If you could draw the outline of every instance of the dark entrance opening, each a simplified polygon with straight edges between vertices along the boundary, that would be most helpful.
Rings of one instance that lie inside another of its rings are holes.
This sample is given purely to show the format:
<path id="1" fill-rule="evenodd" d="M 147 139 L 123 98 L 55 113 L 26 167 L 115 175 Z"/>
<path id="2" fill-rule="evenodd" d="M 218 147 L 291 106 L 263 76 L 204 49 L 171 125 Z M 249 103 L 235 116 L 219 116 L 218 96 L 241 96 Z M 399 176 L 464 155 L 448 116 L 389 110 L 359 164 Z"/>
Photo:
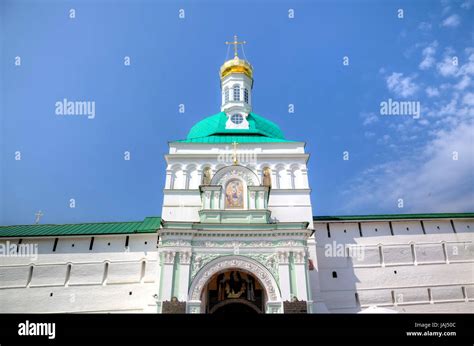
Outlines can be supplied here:
<path id="1" fill-rule="evenodd" d="M 258 314 L 259 312 L 256 308 L 248 304 L 240 303 L 242 302 L 235 302 L 227 304 L 220 306 L 216 306 L 213 312 L 211 313 L 218 315 L 228 315 L 228 316 L 236 314 Z"/>
<path id="2" fill-rule="evenodd" d="M 215 274 L 209 281 L 205 291 L 206 313 L 213 313 L 225 314 L 238 313 L 261 313 L 264 311 L 265 297 L 264 290 L 260 282 L 255 276 L 248 272 L 233 269 Z"/>

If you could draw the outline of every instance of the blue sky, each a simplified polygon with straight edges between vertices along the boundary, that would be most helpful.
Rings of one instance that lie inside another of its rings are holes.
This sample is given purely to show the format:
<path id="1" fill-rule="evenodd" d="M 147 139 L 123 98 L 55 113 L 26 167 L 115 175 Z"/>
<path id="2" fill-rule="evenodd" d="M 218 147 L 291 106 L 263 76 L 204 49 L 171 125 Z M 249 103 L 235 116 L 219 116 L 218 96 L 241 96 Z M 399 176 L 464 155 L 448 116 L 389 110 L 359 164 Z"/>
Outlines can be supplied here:
<path id="1" fill-rule="evenodd" d="M 0 224 L 33 224 L 35 211 L 43 210 L 42 223 L 68 223 L 98 221 L 129 221 L 160 214 L 168 140 L 185 138 L 192 124 L 219 111 L 220 97 L 218 70 L 226 56 L 225 42 L 237 34 L 246 41 L 245 52 L 254 69 L 253 107 L 255 112 L 278 123 L 288 139 L 305 141 L 311 155 L 308 168 L 314 215 L 326 215 L 437 212 L 465 212 L 474 210 L 474 1 L 238 1 L 18 1 L 0 1 L 1 32 L 0 119 Z M 63 99 L 96 101 L 96 114 L 94 120 L 83 116 L 57 116 L 54 103 Z M 421 109 L 420 117 L 380 114 L 380 103 L 389 100 L 419 102 Z M 132 153 L 130 162 L 123 159 L 124 150 Z M 288 114 L 289 103 L 295 104 L 295 114 Z M 178 113 L 178 104 L 185 104 L 185 114 Z M 131 66 L 124 66 L 124 56 L 130 56 Z M 184 9 L 185 19 L 179 19 L 179 9 Z M 21 57 L 21 66 L 15 66 L 16 57 Z M 349 57 L 349 65 L 342 64 L 344 56 Z M 349 152 L 349 160 L 343 160 L 344 151 Z M 70 18 L 70 9 L 75 9 L 75 18 Z M 294 18 L 289 18 L 289 9 L 294 9 Z M 70 198 L 75 200 L 75 208 L 70 208 Z M 14 160 L 17 152 L 21 153 L 21 160 Z"/>

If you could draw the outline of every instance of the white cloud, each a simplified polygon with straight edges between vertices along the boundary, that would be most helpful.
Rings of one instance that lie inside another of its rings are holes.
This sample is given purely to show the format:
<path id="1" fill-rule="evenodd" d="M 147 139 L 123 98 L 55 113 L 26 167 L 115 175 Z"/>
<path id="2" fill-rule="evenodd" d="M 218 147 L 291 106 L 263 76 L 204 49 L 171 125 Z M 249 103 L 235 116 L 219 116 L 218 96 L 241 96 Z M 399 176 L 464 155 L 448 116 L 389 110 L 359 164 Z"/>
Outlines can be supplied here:
<path id="1" fill-rule="evenodd" d="M 387 134 L 386 134 L 384 135 L 377 140 L 377 143 L 380 144 L 388 144 L 389 140 L 390 142 L 391 136 Z"/>
<path id="2" fill-rule="evenodd" d="M 457 27 L 460 23 L 460 18 L 457 14 L 453 14 L 445 19 L 442 23 L 443 26 L 448 27 Z"/>
<path id="3" fill-rule="evenodd" d="M 419 67 L 421 70 L 425 70 L 430 68 L 435 64 L 435 60 L 434 55 L 436 53 L 436 49 L 438 45 L 438 41 L 433 42 L 423 49 L 422 53 L 423 59 L 421 63 L 420 62 Z"/>
<path id="4" fill-rule="evenodd" d="M 364 131 L 364 136 L 367 138 L 371 138 L 375 136 L 375 133 L 374 132 L 366 131 L 365 133 Z"/>
<path id="5" fill-rule="evenodd" d="M 395 95 L 400 96 L 405 98 L 412 95 L 416 93 L 419 87 L 413 82 L 414 76 L 410 77 L 404 77 L 402 73 L 398 73 L 394 72 L 389 76 L 386 79 L 387 86 L 389 90 L 395 94 Z"/>
<path id="6" fill-rule="evenodd" d="M 435 87 L 427 87 L 426 90 L 425 90 L 428 97 L 433 97 L 438 96 L 440 95 L 439 90 Z"/>
<path id="7" fill-rule="evenodd" d="M 474 93 L 472 92 L 468 92 L 470 93 L 466 93 L 463 98 L 463 104 L 474 107 Z"/>
<path id="8" fill-rule="evenodd" d="M 459 66 L 454 63 L 453 57 L 446 56 L 441 62 L 437 64 L 437 69 L 440 74 L 445 77 L 451 76 L 455 76 L 458 71 L 458 67 Z"/>
<path id="9" fill-rule="evenodd" d="M 393 212 L 397 210 L 401 213 L 418 212 L 465 212 L 474 210 L 474 197 L 472 192 L 474 188 L 474 126 L 472 122 L 460 124 L 450 130 L 442 130 L 434 133 L 434 138 L 426 143 L 424 147 L 406 159 L 392 161 L 372 167 L 365 171 L 356 181 L 352 181 L 348 189 L 344 192 L 345 208 L 347 212 L 353 213 L 377 206 L 375 212 Z M 403 198 L 405 207 L 401 209 L 397 209 L 398 198 Z M 458 152 L 458 160 L 453 160 L 453 152 Z"/>
<path id="10" fill-rule="evenodd" d="M 379 120 L 377 116 L 373 112 L 367 113 L 368 112 L 363 112 L 362 111 L 361 116 L 363 119 L 363 125 L 366 126 L 376 122 Z"/>
<path id="11" fill-rule="evenodd" d="M 430 31 L 432 28 L 432 24 L 425 22 L 421 22 L 418 27 L 418 29 L 422 30 L 423 31 Z"/>
<path id="12" fill-rule="evenodd" d="M 470 86 L 471 82 L 471 78 L 469 76 L 464 75 L 461 79 L 454 87 L 458 90 L 463 90 Z"/>

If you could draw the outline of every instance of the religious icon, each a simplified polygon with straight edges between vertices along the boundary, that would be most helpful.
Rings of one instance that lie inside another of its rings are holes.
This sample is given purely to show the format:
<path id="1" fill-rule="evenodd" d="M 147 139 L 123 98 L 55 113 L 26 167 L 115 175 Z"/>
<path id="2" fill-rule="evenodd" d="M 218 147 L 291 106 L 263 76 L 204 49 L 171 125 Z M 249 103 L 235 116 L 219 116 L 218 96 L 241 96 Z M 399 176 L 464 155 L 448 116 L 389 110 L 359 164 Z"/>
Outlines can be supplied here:
<path id="1" fill-rule="evenodd" d="M 271 179 L 271 169 L 269 167 L 265 167 L 263 172 L 264 176 L 263 177 L 263 186 L 266 186 L 271 187 L 272 184 Z"/>
<path id="2" fill-rule="evenodd" d="M 237 271 L 232 271 L 230 274 L 230 278 L 226 286 L 227 299 L 228 298 L 240 298 L 242 295 L 246 290 L 246 283 L 242 278 L 239 272 Z"/>
<path id="3" fill-rule="evenodd" d="M 210 185 L 211 181 L 211 169 L 210 167 L 206 167 L 203 172 L 202 181 L 201 185 Z"/>
<path id="4" fill-rule="evenodd" d="M 225 206 L 227 208 L 243 208 L 243 185 L 241 181 L 239 180 L 232 180 L 227 184 L 225 192 L 226 193 Z"/>

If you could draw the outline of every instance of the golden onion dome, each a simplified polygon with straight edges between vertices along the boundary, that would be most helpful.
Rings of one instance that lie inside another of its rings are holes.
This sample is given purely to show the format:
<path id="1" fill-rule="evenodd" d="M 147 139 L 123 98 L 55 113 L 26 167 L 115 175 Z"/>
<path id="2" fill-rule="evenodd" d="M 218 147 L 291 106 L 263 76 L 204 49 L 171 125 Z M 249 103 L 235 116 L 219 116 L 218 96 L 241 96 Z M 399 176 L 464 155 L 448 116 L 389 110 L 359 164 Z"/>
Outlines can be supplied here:
<path id="1" fill-rule="evenodd" d="M 249 63 L 245 60 L 241 59 L 237 56 L 236 56 L 232 59 L 227 61 L 221 66 L 220 70 L 220 74 L 221 80 L 225 78 L 228 75 L 234 73 L 242 73 L 246 75 L 251 79 L 253 79 L 253 69 L 250 63 Z"/>

